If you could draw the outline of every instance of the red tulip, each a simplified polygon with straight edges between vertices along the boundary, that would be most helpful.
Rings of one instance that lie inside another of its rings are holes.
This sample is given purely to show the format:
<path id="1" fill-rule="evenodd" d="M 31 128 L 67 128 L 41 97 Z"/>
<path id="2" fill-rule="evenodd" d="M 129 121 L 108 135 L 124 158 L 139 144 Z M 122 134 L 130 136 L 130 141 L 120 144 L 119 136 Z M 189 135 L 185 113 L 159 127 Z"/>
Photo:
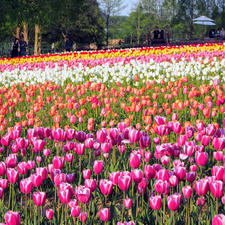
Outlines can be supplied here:
<path id="1" fill-rule="evenodd" d="M 4 217 L 6 225 L 20 225 L 21 223 L 20 219 L 20 215 L 19 212 L 8 211 L 5 215 Z"/>
<path id="2" fill-rule="evenodd" d="M 150 206 L 153 210 L 160 210 L 160 209 L 162 205 L 162 199 L 160 195 L 158 196 L 152 196 L 149 198 L 149 202 Z"/>
<path id="3" fill-rule="evenodd" d="M 33 192 L 33 201 L 36 206 L 40 206 L 44 205 L 46 198 L 46 193 L 44 192 Z"/>
<path id="4" fill-rule="evenodd" d="M 71 188 L 67 188 L 61 189 L 59 191 L 59 198 L 62 204 L 68 204 L 70 201 L 72 197 L 73 193 L 72 186 Z"/>
<path id="5" fill-rule="evenodd" d="M 101 221 L 106 222 L 104 221 L 109 221 L 110 219 L 110 210 L 107 208 L 102 208 L 101 210 L 100 208 L 99 214 Z"/>
<path id="6" fill-rule="evenodd" d="M 180 205 L 180 201 L 182 197 L 180 193 L 175 193 L 175 194 L 168 196 L 167 201 L 168 208 L 173 211 L 177 210 L 178 209 Z"/>

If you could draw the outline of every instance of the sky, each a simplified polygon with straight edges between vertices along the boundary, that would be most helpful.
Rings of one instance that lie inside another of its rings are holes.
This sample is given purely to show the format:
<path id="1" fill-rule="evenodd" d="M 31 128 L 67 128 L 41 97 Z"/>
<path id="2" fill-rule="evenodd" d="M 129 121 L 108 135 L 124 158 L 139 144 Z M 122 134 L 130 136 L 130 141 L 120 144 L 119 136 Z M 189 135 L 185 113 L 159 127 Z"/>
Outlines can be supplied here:
<path id="1" fill-rule="evenodd" d="M 128 16 L 133 9 L 134 11 L 134 9 L 138 2 L 138 0 L 122 0 L 124 7 L 125 5 L 124 9 L 120 12 L 120 15 Z"/>

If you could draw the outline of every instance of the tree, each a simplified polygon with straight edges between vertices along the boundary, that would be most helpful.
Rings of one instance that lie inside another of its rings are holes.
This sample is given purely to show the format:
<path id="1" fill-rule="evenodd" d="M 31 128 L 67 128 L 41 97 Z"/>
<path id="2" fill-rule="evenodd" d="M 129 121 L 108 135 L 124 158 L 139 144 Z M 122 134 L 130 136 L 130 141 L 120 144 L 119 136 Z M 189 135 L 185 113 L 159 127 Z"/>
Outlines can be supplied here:
<path id="1" fill-rule="evenodd" d="M 103 10 L 105 16 L 106 26 L 106 45 L 108 45 L 109 33 L 109 28 L 111 16 L 117 14 L 122 10 L 124 6 L 122 5 L 122 1 L 120 0 L 100 0 L 101 7 Z"/>

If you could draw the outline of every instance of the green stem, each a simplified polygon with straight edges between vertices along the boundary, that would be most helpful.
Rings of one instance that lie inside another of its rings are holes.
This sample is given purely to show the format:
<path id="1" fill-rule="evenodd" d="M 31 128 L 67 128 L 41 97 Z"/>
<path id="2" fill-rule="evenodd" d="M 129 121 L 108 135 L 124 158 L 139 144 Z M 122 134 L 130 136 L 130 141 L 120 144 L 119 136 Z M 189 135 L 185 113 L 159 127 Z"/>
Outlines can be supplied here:
<path id="1" fill-rule="evenodd" d="M 122 216 L 122 220 L 123 222 L 124 214 L 124 207 L 125 207 L 124 203 L 125 195 L 125 190 L 123 193 L 123 203 Z"/>

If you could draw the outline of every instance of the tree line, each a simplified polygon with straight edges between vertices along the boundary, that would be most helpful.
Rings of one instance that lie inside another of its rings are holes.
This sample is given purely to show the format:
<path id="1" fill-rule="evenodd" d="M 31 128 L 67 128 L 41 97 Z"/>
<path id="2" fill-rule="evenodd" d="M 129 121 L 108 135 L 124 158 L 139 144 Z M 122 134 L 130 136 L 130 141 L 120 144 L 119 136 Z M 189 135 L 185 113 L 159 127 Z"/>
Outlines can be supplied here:
<path id="1" fill-rule="evenodd" d="M 1 13 L 0 20 L 0 42 L 11 36 L 18 37 L 22 33 L 26 42 L 32 44 L 34 50 L 34 54 L 40 54 L 43 42 L 47 44 L 56 43 L 58 47 L 63 49 L 63 43 L 67 34 L 78 45 L 94 43 L 98 46 L 108 45 L 108 39 L 122 39 L 131 44 L 142 44 L 145 39 L 148 32 L 153 30 L 157 26 L 163 29 L 169 29 L 173 38 L 178 34 L 183 34 L 183 38 L 192 39 L 195 34 L 199 34 L 201 31 L 200 25 L 193 25 L 193 19 L 200 15 L 204 15 L 214 19 L 218 27 L 224 27 L 225 23 L 225 0 L 139 0 L 136 4 L 132 6 L 132 12 L 127 16 L 119 16 L 120 11 L 125 7 L 122 0 L 42 0 L 0 0 L 0 9 Z"/>

